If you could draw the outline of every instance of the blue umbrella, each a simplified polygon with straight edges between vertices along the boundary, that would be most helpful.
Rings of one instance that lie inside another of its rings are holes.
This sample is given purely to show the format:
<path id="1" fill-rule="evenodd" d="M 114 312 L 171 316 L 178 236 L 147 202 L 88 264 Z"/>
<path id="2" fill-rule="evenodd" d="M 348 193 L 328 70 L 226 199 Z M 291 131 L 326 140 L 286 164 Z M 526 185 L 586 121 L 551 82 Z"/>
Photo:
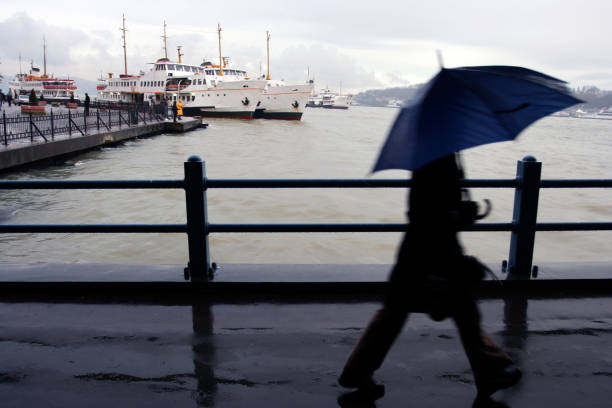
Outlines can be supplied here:
<path id="1" fill-rule="evenodd" d="M 449 69 L 442 68 L 438 74 L 421 88 L 415 99 L 401 109 L 382 149 L 373 170 L 398 169 L 413 170 L 444 156 L 475 146 L 496 142 L 512 140 L 524 129 L 538 119 L 582 101 L 571 95 L 565 82 L 535 71 L 520 67 L 508 66 L 478 66 Z"/>

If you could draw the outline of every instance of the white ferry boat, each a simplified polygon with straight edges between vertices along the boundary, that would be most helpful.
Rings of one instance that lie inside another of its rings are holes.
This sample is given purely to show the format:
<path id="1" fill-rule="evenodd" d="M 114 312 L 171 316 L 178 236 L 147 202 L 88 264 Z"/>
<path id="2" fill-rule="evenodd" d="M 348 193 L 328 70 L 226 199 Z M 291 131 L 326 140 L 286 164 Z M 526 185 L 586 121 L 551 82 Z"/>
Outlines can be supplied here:
<path id="1" fill-rule="evenodd" d="M 293 85 L 287 84 L 282 80 L 272 80 L 270 77 L 270 65 L 269 46 L 270 34 L 266 31 L 267 47 L 267 67 L 266 84 L 260 100 L 258 101 L 254 116 L 256 118 L 291 120 L 301 120 L 303 113 L 313 88 L 312 80 L 305 84 Z"/>
<path id="2" fill-rule="evenodd" d="M 294 120 L 300 120 L 302 116 L 309 97 L 312 91 L 312 84 L 292 85 L 287 85 L 281 80 L 268 80 L 266 84 L 260 100 L 255 111 L 255 118 Z"/>
<path id="3" fill-rule="evenodd" d="M 19 99 L 19 96 L 29 96 L 33 89 L 38 99 L 43 99 L 48 102 L 58 102 L 63 103 L 72 101 L 78 101 L 76 94 L 78 88 L 73 79 L 63 79 L 50 77 L 45 74 L 39 75 L 39 69 L 32 67 L 29 74 L 17 74 L 13 80 L 9 81 L 9 90 L 16 99 Z"/>
<path id="4" fill-rule="evenodd" d="M 222 68 L 209 62 L 205 62 L 199 66 L 170 61 L 164 57 L 153 63 L 152 69 L 147 72 L 142 72 L 138 75 L 129 75 L 123 74 L 116 78 L 109 74 L 109 78 L 103 83 L 98 84 L 99 101 L 134 103 L 132 102 L 145 102 L 158 104 L 164 101 L 174 101 L 181 100 L 183 104 L 183 112 L 185 116 L 223 117 L 251 119 L 264 88 L 266 80 L 250 80 L 244 71 Z"/>
<path id="5" fill-rule="evenodd" d="M 78 88 L 73 79 L 63 78 L 57 78 L 47 75 L 46 62 L 46 43 L 43 37 L 43 62 L 44 70 L 41 75 L 40 68 L 34 66 L 32 61 L 30 65 L 30 70 L 28 74 L 22 73 L 17 74 L 8 84 L 9 90 L 16 101 L 20 99 L 25 100 L 30 94 L 33 89 L 38 99 L 43 99 L 48 102 L 55 102 L 64 103 L 72 101 L 78 102 L 77 91 Z M 21 56 L 20 58 L 20 67 L 21 65 Z"/>
<path id="6" fill-rule="evenodd" d="M 166 57 L 157 60 L 148 72 L 141 71 L 138 75 L 127 75 L 127 62 L 125 72 L 116 79 L 112 74 L 102 83 L 98 84 L 99 101 L 121 102 L 156 103 L 181 100 L 183 104 L 183 114 L 187 116 L 220 117 L 251 119 L 266 84 L 266 80 L 251 80 L 245 71 L 227 67 L 228 58 L 220 58 L 219 66 L 206 60 L 200 66 L 182 63 L 181 47 L 178 47 L 178 62 L 171 61 Z M 219 26 L 219 39 L 221 30 Z"/>

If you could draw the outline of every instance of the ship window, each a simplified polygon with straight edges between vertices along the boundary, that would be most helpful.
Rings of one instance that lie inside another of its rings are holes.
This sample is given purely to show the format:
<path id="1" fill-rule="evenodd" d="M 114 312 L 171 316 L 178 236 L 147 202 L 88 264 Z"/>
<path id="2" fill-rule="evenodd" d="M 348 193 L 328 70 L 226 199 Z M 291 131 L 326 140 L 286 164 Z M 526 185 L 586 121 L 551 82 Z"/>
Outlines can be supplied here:
<path id="1" fill-rule="evenodd" d="M 218 75 L 219 75 L 220 71 L 219 70 L 215 70 L 215 74 Z"/>
<path id="2" fill-rule="evenodd" d="M 166 67 L 168 67 L 168 70 L 174 70 L 176 69 L 175 66 L 176 65 L 170 64 Z"/>
<path id="3" fill-rule="evenodd" d="M 190 100 L 195 101 L 195 96 L 192 96 L 192 99 Z"/>

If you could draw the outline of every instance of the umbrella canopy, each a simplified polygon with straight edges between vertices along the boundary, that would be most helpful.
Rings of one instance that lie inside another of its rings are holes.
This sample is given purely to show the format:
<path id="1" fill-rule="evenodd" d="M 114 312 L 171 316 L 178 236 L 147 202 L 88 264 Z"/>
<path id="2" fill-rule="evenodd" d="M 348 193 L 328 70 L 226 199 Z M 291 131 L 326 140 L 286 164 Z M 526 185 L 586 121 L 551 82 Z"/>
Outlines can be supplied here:
<path id="1" fill-rule="evenodd" d="M 401 109 L 382 149 L 373 170 L 398 169 L 414 170 L 434 160 L 471 147 L 495 142 L 512 140 L 524 129 L 538 119 L 582 101 L 571 95 L 565 82 L 535 71 L 520 67 L 506 66 L 475 66 L 441 70 L 436 76 L 421 88 L 416 98 Z"/>

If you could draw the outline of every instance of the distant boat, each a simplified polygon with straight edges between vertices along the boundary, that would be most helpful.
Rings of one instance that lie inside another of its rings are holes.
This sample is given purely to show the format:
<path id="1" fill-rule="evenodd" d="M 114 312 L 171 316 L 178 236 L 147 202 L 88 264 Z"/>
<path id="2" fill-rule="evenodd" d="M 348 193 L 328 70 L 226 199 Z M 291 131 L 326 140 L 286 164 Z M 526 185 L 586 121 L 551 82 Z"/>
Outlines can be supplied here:
<path id="1" fill-rule="evenodd" d="M 57 78 L 47 75 L 46 64 L 46 43 L 43 42 L 43 56 L 44 66 L 43 73 L 40 72 L 40 68 L 34 66 L 33 61 L 31 62 L 29 74 L 21 73 L 17 74 L 9 83 L 9 90 L 17 101 L 21 95 L 23 100 L 30 95 L 33 90 L 39 100 L 43 99 L 48 102 L 70 102 L 71 100 L 78 101 L 76 94 L 78 88 L 73 79 L 63 78 Z"/>
<path id="2" fill-rule="evenodd" d="M 387 103 L 386 107 L 395 108 L 401 108 L 402 102 L 401 100 L 396 99 L 392 99 Z"/>
<path id="3" fill-rule="evenodd" d="M 307 105 L 309 107 L 321 108 L 334 109 L 348 109 L 352 99 L 352 95 L 342 95 L 331 92 L 329 89 L 323 89 L 317 94 L 313 94 L 309 99 Z"/>

